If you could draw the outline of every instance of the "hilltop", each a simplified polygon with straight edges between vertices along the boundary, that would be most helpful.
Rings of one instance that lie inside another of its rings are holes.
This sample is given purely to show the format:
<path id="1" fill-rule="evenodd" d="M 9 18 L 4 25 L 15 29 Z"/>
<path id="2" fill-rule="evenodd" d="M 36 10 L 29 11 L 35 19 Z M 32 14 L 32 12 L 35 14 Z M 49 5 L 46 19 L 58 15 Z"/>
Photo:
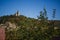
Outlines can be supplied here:
<path id="1" fill-rule="evenodd" d="M 19 16 L 15 16 L 11 15 L 9 16 L 4 16 L 0 17 L 0 24 L 5 24 L 3 23 L 9 22 L 17 24 L 18 26 L 21 25 L 26 25 L 24 24 L 28 25 L 36 23 L 38 20 L 33 18 L 29 18 L 25 16 L 21 15 Z"/>
<path id="2" fill-rule="evenodd" d="M 10 16 L 6 15 L 8 16 L 1 16 L 0 19 L 0 24 L 3 24 L 7 22 L 15 23 L 17 26 L 31 26 L 36 25 L 37 27 L 40 23 L 40 20 L 32 18 L 27 17 L 22 15 L 18 16 L 8 15 Z M 59 23 L 60 25 L 60 20 L 54 20 L 55 22 L 55 26 L 60 26 Z M 48 23 L 53 22 L 53 20 L 48 20 Z"/>

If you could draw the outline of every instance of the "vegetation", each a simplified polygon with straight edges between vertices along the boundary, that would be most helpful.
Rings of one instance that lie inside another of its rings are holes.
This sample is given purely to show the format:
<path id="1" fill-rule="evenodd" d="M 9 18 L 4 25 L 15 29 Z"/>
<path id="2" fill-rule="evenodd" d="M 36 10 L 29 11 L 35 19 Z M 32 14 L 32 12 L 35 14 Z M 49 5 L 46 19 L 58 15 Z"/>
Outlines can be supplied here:
<path id="1" fill-rule="evenodd" d="M 52 40 L 52 37 L 57 36 L 59 36 L 60 34 L 60 29 L 55 29 L 53 27 L 53 23 L 48 21 L 47 12 L 45 8 L 44 9 L 44 10 L 40 12 L 40 16 L 38 16 L 38 19 L 30 18 L 27 17 L 22 15 L 18 16 L 14 16 L 12 15 L 8 16 L 4 16 L 0 17 L 0 24 L 3 23 L 4 24 L 9 21 L 9 22 L 14 23 L 16 24 L 18 28 L 16 28 L 12 30 L 8 29 L 10 30 L 9 32 L 6 28 L 6 40 Z M 54 31 L 52 30 L 54 29 Z"/>

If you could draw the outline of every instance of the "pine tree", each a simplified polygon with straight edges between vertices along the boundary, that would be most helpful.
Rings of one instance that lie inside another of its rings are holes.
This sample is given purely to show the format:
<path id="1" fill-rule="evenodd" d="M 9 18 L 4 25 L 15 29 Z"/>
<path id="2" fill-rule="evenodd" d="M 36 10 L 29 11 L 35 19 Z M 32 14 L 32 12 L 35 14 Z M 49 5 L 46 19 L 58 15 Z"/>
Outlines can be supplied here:
<path id="1" fill-rule="evenodd" d="M 39 19 L 41 28 L 43 29 L 47 28 L 48 23 L 47 19 L 48 21 L 47 14 L 46 8 L 44 8 L 43 11 L 40 11 L 40 14 L 38 18 Z"/>

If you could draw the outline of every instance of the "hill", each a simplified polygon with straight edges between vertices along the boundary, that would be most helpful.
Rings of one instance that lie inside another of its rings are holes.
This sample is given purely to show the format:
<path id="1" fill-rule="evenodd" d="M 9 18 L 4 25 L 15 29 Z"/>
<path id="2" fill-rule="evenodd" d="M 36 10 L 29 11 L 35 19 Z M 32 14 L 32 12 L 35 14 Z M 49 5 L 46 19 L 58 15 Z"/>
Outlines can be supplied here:
<path id="1" fill-rule="evenodd" d="M 52 27 L 53 23 L 53 20 L 48 20 L 47 25 L 46 27 L 42 27 L 45 25 L 42 26 L 41 21 L 37 19 L 27 17 L 22 15 L 18 16 L 15 16 L 12 15 L 8 16 L 1 16 L 0 19 L 0 24 L 2 24 L 8 27 L 5 28 L 6 34 L 6 40 L 38 40 L 36 39 L 41 40 L 49 40 L 53 37 L 58 36 L 60 35 L 60 28 L 59 30 L 60 26 L 60 20 L 54 20 L 54 27 L 55 29 L 53 31 L 53 25 Z M 45 24 L 46 24 L 46 23 L 45 22 Z M 11 26 L 10 27 L 10 25 L 11 25 Z"/>

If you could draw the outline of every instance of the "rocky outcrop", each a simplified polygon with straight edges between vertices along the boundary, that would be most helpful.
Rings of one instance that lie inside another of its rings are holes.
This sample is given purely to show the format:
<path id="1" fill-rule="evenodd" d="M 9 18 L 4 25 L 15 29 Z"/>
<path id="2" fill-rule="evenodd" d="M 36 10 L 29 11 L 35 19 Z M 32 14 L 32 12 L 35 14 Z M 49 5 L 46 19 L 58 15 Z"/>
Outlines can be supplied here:
<path id="1" fill-rule="evenodd" d="M 1 29 L 2 28 L 5 28 L 9 30 L 10 29 L 11 30 L 17 28 L 16 24 L 15 23 L 7 22 L 4 24 L 0 24 Z"/>

